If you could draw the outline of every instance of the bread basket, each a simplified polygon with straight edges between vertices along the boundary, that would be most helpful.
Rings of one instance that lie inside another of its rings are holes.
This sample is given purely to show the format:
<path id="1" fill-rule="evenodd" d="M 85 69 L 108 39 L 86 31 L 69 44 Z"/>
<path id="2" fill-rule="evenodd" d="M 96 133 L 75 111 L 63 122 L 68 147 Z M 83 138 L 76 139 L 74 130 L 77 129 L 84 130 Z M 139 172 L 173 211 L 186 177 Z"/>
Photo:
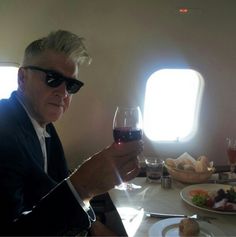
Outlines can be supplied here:
<path id="1" fill-rule="evenodd" d="M 165 164 L 165 166 L 167 169 L 167 170 L 173 179 L 187 184 L 192 184 L 203 183 L 209 180 L 211 176 L 214 172 L 214 168 L 209 168 L 209 170 L 205 172 L 198 172 L 186 170 L 179 169 Z"/>

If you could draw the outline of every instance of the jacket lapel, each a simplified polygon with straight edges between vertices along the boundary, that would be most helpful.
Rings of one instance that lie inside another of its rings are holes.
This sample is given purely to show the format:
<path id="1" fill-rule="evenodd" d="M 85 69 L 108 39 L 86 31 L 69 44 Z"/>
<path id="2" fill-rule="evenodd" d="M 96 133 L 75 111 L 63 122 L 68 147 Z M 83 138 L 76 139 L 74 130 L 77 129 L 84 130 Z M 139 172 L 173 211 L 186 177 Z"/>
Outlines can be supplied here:
<path id="1" fill-rule="evenodd" d="M 22 136 L 21 141 L 24 145 L 26 148 L 27 152 L 29 152 L 30 157 L 32 157 L 37 164 L 43 169 L 44 163 L 43 154 L 42 152 L 40 143 L 35 130 L 31 121 L 26 112 L 16 97 L 15 93 L 13 93 L 10 99 L 12 101 L 11 105 L 13 108 L 12 110 L 15 114 L 15 118 L 17 118 L 17 122 L 18 124 L 17 129 L 21 130 L 17 133 Z"/>

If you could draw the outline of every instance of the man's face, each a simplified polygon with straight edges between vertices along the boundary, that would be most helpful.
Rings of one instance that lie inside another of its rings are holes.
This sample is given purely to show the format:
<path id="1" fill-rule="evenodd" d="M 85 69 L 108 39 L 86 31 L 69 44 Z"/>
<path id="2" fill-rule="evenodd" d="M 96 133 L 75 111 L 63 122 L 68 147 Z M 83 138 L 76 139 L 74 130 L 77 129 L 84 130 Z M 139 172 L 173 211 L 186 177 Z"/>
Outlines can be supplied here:
<path id="1" fill-rule="evenodd" d="M 21 79 L 18 80 L 19 88 L 23 93 L 24 102 L 32 117 L 42 126 L 43 126 L 51 122 L 54 122 L 59 119 L 62 115 L 68 108 L 70 104 L 72 97 L 66 90 L 66 86 L 64 81 L 60 86 L 52 88 L 45 84 L 45 80 L 46 74 L 40 71 L 21 68 L 19 74 Z M 67 77 L 74 77 L 75 65 L 70 59 L 63 54 L 52 51 L 47 50 L 32 60 L 31 59 L 30 66 L 37 66 L 41 68 L 49 70 L 53 70 Z"/>

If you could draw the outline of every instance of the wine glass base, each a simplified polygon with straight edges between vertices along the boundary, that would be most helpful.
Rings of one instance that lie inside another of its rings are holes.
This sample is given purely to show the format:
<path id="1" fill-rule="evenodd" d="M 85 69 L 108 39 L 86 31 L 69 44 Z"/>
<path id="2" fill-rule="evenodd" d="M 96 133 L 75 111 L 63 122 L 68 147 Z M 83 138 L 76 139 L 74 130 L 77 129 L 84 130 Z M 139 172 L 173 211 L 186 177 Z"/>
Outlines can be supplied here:
<path id="1" fill-rule="evenodd" d="M 141 187 L 142 186 L 138 185 L 132 183 L 126 182 L 124 182 L 119 185 L 115 186 L 115 189 L 122 190 L 129 190 L 140 189 Z"/>
<path id="2" fill-rule="evenodd" d="M 236 177 L 235 170 L 235 165 L 232 165 L 231 163 L 230 168 L 230 177 L 228 178 L 233 179 Z"/>
<path id="3" fill-rule="evenodd" d="M 230 172 L 229 177 L 229 179 L 235 179 L 236 178 L 236 174 L 234 172 Z"/>

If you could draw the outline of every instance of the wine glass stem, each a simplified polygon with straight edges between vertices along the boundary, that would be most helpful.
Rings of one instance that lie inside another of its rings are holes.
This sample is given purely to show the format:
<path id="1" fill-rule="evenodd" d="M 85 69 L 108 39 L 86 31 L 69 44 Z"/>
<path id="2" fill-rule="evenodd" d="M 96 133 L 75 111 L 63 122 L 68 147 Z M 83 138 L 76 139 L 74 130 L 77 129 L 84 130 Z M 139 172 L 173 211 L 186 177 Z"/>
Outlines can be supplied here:
<path id="1" fill-rule="evenodd" d="M 230 164 L 230 173 L 232 179 L 234 175 L 235 165 L 234 164 Z"/>
<path id="2" fill-rule="evenodd" d="M 137 159 L 138 157 L 138 163 L 140 168 L 143 168 L 141 167 L 145 166 L 145 158 L 143 152 L 142 152 L 138 155 Z"/>

